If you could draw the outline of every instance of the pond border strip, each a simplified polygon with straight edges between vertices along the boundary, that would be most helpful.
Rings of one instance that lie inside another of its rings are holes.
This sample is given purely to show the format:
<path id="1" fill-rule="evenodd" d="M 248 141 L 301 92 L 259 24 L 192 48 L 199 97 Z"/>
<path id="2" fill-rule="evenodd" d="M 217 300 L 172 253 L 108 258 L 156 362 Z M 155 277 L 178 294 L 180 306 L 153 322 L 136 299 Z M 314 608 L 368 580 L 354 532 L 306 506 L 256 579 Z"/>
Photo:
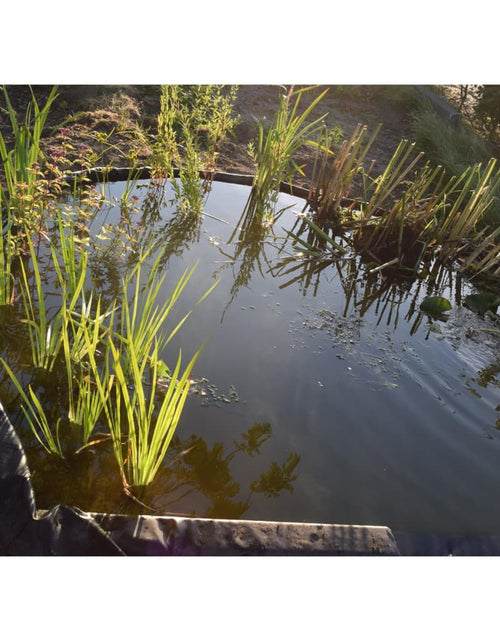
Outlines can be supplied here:
<path id="1" fill-rule="evenodd" d="M 97 166 L 87 169 L 74 171 L 63 175 L 61 179 L 65 183 L 79 178 L 86 179 L 93 184 L 101 182 L 135 181 L 151 179 L 153 170 L 152 166 L 130 167 Z M 201 178 L 209 182 L 221 182 L 252 187 L 254 179 L 254 174 L 243 174 L 231 172 L 199 170 L 198 174 Z M 311 189 L 295 185 L 282 180 L 279 185 L 279 192 L 297 197 L 306 200 L 309 205 L 314 207 L 315 203 L 311 196 Z M 367 204 L 364 200 L 346 197 L 340 197 L 340 206 L 351 209 L 355 209 Z M 386 211 L 378 206 L 373 215 L 379 215 Z M 180 170 L 175 167 L 172 178 L 179 178 Z M 165 179 L 169 181 L 170 177 Z"/>
<path id="2" fill-rule="evenodd" d="M 69 181 L 76 178 L 85 178 L 92 183 L 108 181 L 110 182 L 125 181 L 146 180 L 152 178 L 153 167 L 149 166 L 143 166 L 135 168 L 127 167 L 113 167 L 97 166 L 92 168 L 72 172 L 62 176 L 62 181 Z M 254 175 L 250 174 L 242 174 L 229 172 L 215 171 L 214 172 L 202 170 L 198 172 L 201 178 L 211 182 L 221 182 L 239 184 L 252 187 Z M 308 199 L 310 194 L 310 189 L 293 185 L 288 182 L 282 181 L 279 186 L 279 191 L 302 198 Z M 173 178 L 179 178 L 180 174 L 180 170 L 176 168 L 174 171 Z"/>
<path id="3" fill-rule="evenodd" d="M 91 517 L 127 555 L 218 556 L 293 556 L 297 555 L 352 556 L 398 556 L 399 552 L 390 528 L 380 526 L 368 526 L 220 519 L 162 516 L 149 516 L 129 517 L 121 515 L 106 515 L 92 513 Z"/>

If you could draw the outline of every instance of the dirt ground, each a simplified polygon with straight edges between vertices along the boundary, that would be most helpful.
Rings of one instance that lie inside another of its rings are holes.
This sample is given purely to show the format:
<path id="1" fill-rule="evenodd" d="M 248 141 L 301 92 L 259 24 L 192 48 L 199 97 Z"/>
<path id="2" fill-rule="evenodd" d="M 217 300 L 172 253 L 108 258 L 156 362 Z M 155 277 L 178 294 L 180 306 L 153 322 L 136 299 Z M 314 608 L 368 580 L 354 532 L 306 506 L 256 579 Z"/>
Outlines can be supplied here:
<path id="1" fill-rule="evenodd" d="M 125 166 L 130 148 L 136 148 L 138 163 L 147 164 L 156 129 L 160 102 L 160 86 L 71 85 L 58 87 L 58 96 L 51 109 L 44 133 L 46 146 L 56 148 L 68 135 L 75 152 L 87 145 L 104 154 L 101 165 Z M 318 87 L 311 91 L 311 96 L 328 87 L 328 92 L 314 112 L 315 117 L 327 113 L 326 123 L 330 128 L 337 124 L 346 136 L 350 136 L 358 123 L 366 125 L 371 133 L 380 122 L 383 126 L 372 148 L 370 160 L 375 160 L 375 169 L 383 168 L 401 139 L 409 135 L 408 114 L 387 97 L 383 86 L 342 86 Z M 225 141 L 220 151 L 218 162 L 218 170 L 241 173 L 252 173 L 254 168 L 247 152 L 247 145 L 258 134 L 255 119 L 272 120 L 278 105 L 279 95 L 284 89 L 277 85 L 239 85 L 235 111 L 240 117 L 233 136 Z M 23 118 L 31 96 L 29 87 L 22 85 L 6 86 L 10 100 L 19 118 Z M 307 184 L 313 161 L 313 150 L 306 148 L 295 158 L 299 165 L 305 164 L 306 178 L 297 177 L 296 184 Z M 8 114 L 0 111 L 0 131 L 8 140 L 11 132 Z M 34 85 L 33 89 L 40 105 L 44 104 L 51 87 Z M 0 96 L 0 108 L 5 104 L 2 92 Z M 96 132 L 102 133 L 101 141 L 96 140 Z M 62 124 L 64 134 L 59 130 Z"/>

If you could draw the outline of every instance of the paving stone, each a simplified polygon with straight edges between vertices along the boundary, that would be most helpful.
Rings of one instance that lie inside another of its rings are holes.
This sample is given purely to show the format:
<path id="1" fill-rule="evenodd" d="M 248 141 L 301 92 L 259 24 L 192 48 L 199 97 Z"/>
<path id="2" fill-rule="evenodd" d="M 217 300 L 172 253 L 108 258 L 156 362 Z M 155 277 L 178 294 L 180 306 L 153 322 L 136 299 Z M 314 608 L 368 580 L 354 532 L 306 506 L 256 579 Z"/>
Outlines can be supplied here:
<path id="1" fill-rule="evenodd" d="M 169 517 L 129 517 L 118 515 L 106 515 L 92 514 L 93 518 L 127 555 L 170 555 L 181 556 L 204 555 L 238 556 L 245 555 L 275 556 L 294 555 L 393 556 L 399 554 L 395 540 L 389 528 L 383 527 L 272 522 L 267 521 L 227 520 Z"/>

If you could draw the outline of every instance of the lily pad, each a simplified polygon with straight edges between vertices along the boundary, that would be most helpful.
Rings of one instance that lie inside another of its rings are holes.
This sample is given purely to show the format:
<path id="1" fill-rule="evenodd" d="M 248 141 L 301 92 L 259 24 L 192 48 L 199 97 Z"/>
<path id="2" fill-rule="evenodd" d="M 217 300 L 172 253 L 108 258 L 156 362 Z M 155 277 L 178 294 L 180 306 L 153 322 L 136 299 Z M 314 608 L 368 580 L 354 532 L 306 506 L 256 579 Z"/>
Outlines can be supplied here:
<path id="1" fill-rule="evenodd" d="M 446 315 L 444 315 L 444 312 L 451 310 L 452 306 L 449 300 L 443 297 L 439 296 L 427 296 L 423 301 L 420 306 L 421 310 L 431 316 L 440 319 L 446 319 Z"/>
<path id="2" fill-rule="evenodd" d="M 483 315 L 489 311 L 496 313 L 498 306 L 500 303 L 500 297 L 492 293 L 486 292 L 484 293 L 467 295 L 464 300 L 464 305 L 473 312 Z"/>

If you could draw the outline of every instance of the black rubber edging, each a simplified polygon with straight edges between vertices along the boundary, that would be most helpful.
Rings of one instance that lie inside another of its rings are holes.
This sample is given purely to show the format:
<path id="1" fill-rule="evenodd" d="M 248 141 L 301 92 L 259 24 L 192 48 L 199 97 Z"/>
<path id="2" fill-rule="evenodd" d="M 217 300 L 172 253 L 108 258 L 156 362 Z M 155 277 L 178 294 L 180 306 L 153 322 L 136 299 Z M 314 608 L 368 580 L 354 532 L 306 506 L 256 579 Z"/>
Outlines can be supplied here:
<path id="1" fill-rule="evenodd" d="M 136 168 L 124 167 L 94 167 L 89 169 L 72 172 L 63 176 L 63 180 L 67 182 L 80 178 L 86 179 L 93 183 L 108 181 L 113 182 L 132 180 L 146 180 L 151 178 L 153 169 L 149 165 Z M 253 174 L 244 174 L 216 171 L 214 172 L 204 171 L 199 172 L 200 177 L 210 181 L 237 184 L 248 186 L 252 186 L 254 178 Z M 307 200 L 311 194 L 309 189 L 293 185 L 282 180 L 279 191 L 285 193 L 302 198 Z M 180 177 L 180 169 L 174 169 L 174 178 Z"/>
<path id="2" fill-rule="evenodd" d="M 79 178 L 87 180 L 93 184 L 107 181 L 111 182 L 141 180 L 151 180 L 153 169 L 150 165 L 136 168 L 124 167 L 94 167 L 89 169 L 72 172 L 63 176 L 62 181 L 69 182 Z M 199 172 L 200 177 L 208 181 L 236 184 L 252 187 L 254 178 L 254 174 L 245 174 L 217 171 L 212 172 L 203 170 Z M 301 187 L 282 180 L 279 187 L 280 192 L 306 200 L 308 204 L 314 206 L 314 202 L 311 198 L 311 192 L 310 188 Z M 358 199 L 344 197 L 340 199 L 341 207 L 358 209 L 367 203 Z M 179 178 L 180 170 L 175 168 L 173 178 Z M 384 208 L 377 208 L 375 215 L 385 213 Z"/>

